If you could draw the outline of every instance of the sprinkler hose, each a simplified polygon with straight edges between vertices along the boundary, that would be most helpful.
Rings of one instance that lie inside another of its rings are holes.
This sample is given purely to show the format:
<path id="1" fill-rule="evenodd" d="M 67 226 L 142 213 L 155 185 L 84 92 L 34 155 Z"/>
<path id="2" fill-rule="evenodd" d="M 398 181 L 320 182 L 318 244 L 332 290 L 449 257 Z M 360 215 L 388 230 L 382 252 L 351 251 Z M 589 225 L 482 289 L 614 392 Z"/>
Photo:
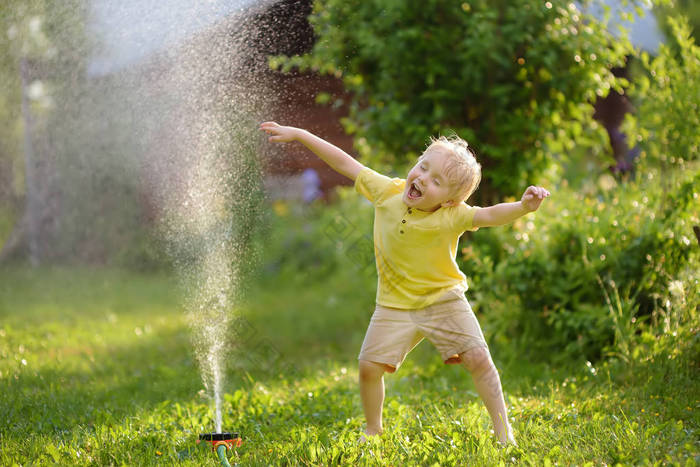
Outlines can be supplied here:
<path id="1" fill-rule="evenodd" d="M 224 444 L 220 444 L 216 449 L 219 458 L 221 462 L 224 467 L 231 467 L 230 463 L 228 461 L 226 456 L 227 446 Z"/>

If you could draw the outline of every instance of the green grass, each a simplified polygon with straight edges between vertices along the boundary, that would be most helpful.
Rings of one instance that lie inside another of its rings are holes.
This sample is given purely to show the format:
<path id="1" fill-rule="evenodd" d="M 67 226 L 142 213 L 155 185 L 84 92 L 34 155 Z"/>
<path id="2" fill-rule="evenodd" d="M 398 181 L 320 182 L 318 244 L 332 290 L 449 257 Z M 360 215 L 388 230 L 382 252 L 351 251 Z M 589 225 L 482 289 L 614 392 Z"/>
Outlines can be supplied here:
<path id="1" fill-rule="evenodd" d="M 230 458 L 242 465 L 478 465 L 518 464 L 549 465 L 655 464 L 696 465 L 700 459 L 698 416 L 700 393 L 697 362 L 687 362 L 681 357 L 640 359 L 634 363 L 608 362 L 595 369 L 579 361 L 561 369 L 519 359 L 517 349 L 493 355 L 500 371 L 520 446 L 499 449 L 490 432 L 490 421 L 465 372 L 456 366 L 445 367 L 428 344 L 419 345 L 399 372 L 386 378 L 385 433 L 382 438 L 361 446 L 356 442 L 363 423 L 357 380 L 356 358 L 372 308 L 373 292 L 365 286 L 372 281 L 348 271 L 314 278 L 272 274 L 251 286 L 246 304 L 238 308 L 224 403 L 224 429 L 240 431 L 246 441 Z M 197 434 L 213 430 L 211 403 L 204 394 L 175 282 L 168 276 L 99 269 L 0 268 L 0 465 L 218 465 L 210 449 L 196 444 Z"/>

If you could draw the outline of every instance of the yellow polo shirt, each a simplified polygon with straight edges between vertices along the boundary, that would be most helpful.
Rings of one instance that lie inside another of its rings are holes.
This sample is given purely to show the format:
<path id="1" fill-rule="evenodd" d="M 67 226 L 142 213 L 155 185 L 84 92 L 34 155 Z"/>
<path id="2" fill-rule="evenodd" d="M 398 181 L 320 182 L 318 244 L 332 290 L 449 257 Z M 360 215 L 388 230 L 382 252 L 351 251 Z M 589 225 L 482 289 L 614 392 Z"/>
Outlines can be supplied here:
<path id="1" fill-rule="evenodd" d="M 462 293 L 468 289 L 465 275 L 461 272 L 456 262 L 456 255 L 459 237 L 467 230 L 477 230 L 473 226 L 474 214 L 478 208 L 462 203 L 454 207 L 444 207 L 432 212 L 409 208 L 403 203 L 402 196 L 405 185 L 405 179 L 387 177 L 365 167 L 358 175 L 355 181 L 355 189 L 373 203 L 375 208 L 374 229 L 374 248 L 378 277 L 377 304 L 398 309 L 414 309 L 426 307 L 435 302 L 442 295 L 451 289 L 462 288 Z"/>

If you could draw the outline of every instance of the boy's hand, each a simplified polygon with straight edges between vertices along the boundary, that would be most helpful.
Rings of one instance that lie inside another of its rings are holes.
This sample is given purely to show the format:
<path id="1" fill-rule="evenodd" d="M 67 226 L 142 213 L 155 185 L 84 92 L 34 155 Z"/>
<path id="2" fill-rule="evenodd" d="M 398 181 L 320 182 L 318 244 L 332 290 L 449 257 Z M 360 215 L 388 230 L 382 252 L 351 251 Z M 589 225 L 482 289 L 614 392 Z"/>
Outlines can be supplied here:
<path id="1" fill-rule="evenodd" d="M 268 135 L 272 135 L 267 139 L 271 142 L 290 142 L 295 140 L 296 136 L 297 128 L 286 126 L 282 126 L 274 122 L 265 122 L 260 125 L 260 130 L 265 131 Z"/>
<path id="2" fill-rule="evenodd" d="M 537 210 L 544 199 L 545 198 L 550 196 L 550 192 L 542 187 L 531 186 L 526 189 L 521 199 L 521 203 L 524 208 L 529 212 Z"/>

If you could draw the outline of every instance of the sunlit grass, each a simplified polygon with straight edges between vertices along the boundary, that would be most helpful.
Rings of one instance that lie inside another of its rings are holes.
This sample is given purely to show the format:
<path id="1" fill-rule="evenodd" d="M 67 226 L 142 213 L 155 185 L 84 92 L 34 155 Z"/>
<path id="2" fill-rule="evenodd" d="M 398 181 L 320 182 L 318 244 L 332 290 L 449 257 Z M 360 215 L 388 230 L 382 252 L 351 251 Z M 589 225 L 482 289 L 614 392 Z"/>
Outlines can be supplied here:
<path id="1" fill-rule="evenodd" d="M 517 350 L 496 356 L 520 446 L 501 449 L 494 442 L 488 417 L 465 372 L 456 366 L 445 367 L 428 343 L 419 346 L 399 372 L 386 378 L 385 435 L 363 446 L 357 443 L 363 420 L 357 383 L 356 356 L 371 312 L 372 292 L 358 293 L 360 281 L 348 271 L 312 281 L 287 277 L 268 277 L 251 288 L 248 301 L 238 309 L 224 402 L 224 430 L 240 431 L 246 441 L 231 457 L 241 465 L 377 465 L 616 464 L 697 464 L 700 450 L 697 413 L 700 403 L 697 368 L 675 360 L 632 366 L 614 362 L 597 367 L 574 361 L 565 369 L 517 359 Z M 207 447 L 196 444 L 197 434 L 213 430 L 211 403 L 203 393 L 175 283 L 169 276 L 91 269 L 51 269 L 7 268 L 0 271 L 0 465 L 215 465 L 219 463 Z"/>

